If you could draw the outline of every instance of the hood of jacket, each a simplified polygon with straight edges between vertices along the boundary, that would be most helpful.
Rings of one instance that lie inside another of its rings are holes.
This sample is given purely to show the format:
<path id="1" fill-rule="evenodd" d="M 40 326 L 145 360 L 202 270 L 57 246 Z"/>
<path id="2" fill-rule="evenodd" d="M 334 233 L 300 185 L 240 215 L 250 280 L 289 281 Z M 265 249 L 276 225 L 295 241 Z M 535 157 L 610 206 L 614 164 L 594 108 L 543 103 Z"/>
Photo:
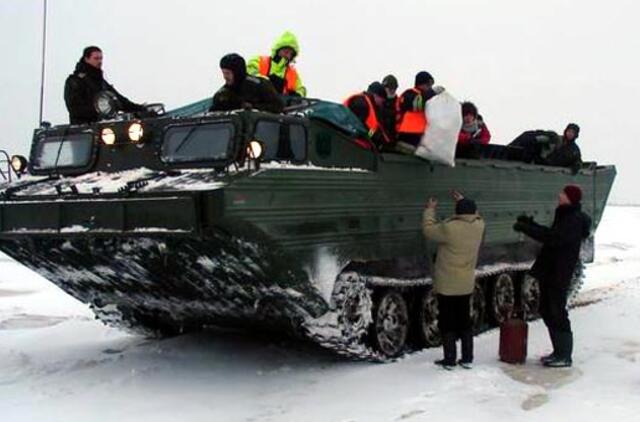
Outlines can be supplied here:
<path id="1" fill-rule="evenodd" d="M 230 53 L 222 57 L 220 61 L 220 68 L 229 70 L 233 72 L 234 77 L 233 84 L 229 87 L 235 90 L 238 90 L 245 80 L 247 76 L 246 64 L 244 58 L 239 55 L 234 53 Z"/>
<path id="2" fill-rule="evenodd" d="M 277 53 L 281 48 L 288 47 L 292 48 L 295 52 L 296 58 L 300 53 L 300 49 L 297 38 L 292 32 L 286 31 L 276 40 L 272 47 L 272 57 L 276 57 Z"/>

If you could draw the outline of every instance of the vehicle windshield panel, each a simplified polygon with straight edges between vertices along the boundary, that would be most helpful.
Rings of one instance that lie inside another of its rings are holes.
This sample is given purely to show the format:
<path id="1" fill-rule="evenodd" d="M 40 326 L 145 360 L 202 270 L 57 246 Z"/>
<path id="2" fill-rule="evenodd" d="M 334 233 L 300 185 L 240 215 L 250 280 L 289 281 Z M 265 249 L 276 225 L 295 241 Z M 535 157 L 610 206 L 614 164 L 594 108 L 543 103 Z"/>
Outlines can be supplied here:
<path id="1" fill-rule="evenodd" d="M 91 159 L 93 143 L 93 137 L 91 133 L 84 133 L 80 134 L 72 134 L 56 136 L 49 136 L 43 139 L 38 143 L 33 163 L 34 168 L 38 170 L 43 170 L 63 168 L 79 168 L 86 167 L 89 163 Z"/>
<path id="2" fill-rule="evenodd" d="M 291 150 L 293 157 L 293 161 L 301 161 L 305 160 L 306 156 L 307 142 L 307 135 L 304 126 L 296 124 L 290 126 L 290 142 Z"/>
<path id="3" fill-rule="evenodd" d="M 255 132 L 255 137 L 264 144 L 264 153 L 263 160 L 268 161 L 276 159 L 278 156 L 280 140 L 280 123 L 271 121 L 258 121 Z"/>
<path id="4" fill-rule="evenodd" d="M 272 160 L 297 161 L 303 161 L 306 157 L 306 132 L 304 126 L 296 124 L 287 125 L 277 122 L 264 120 L 257 123 L 255 131 L 255 137 L 264 144 L 265 150 L 263 159 L 266 161 Z"/>
<path id="5" fill-rule="evenodd" d="M 182 125 L 169 128 L 165 133 L 162 148 L 162 158 L 165 162 L 172 163 L 206 161 L 216 161 L 228 158 L 230 148 L 230 144 L 235 134 L 235 129 L 232 123 L 213 123 L 215 124 Z"/>

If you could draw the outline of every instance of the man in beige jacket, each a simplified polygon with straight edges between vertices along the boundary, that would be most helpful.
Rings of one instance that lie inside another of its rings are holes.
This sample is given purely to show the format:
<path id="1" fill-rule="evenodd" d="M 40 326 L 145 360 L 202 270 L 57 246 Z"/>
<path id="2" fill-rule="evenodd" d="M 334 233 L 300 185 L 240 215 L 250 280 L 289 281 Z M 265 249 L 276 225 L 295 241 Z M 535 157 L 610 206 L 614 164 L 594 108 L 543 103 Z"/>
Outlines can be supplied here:
<path id="1" fill-rule="evenodd" d="M 444 358 L 435 362 L 447 369 L 452 369 L 456 364 L 456 341 L 460 337 L 462 345 L 462 357 L 458 364 L 470 370 L 473 359 L 473 336 L 470 312 L 470 303 L 475 281 L 475 271 L 479 250 L 483 237 L 485 225 L 484 221 L 477 212 L 476 204 L 471 199 L 466 199 L 458 192 L 453 192 L 453 197 L 456 202 L 455 215 L 443 221 L 438 221 L 436 217 L 437 200 L 431 197 L 428 201 L 423 216 L 423 232 L 427 240 L 434 242 L 438 245 L 433 277 L 434 286 L 438 301 L 439 312 L 438 325 L 441 333 L 444 353 Z"/>

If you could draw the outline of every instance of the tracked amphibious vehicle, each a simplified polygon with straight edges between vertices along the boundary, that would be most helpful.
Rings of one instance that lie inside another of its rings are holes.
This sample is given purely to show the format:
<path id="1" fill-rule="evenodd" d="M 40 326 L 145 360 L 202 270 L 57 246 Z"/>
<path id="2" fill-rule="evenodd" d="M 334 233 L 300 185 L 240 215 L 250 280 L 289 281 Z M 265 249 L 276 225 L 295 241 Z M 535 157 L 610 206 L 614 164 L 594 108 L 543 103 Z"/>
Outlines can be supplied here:
<path id="1" fill-rule="evenodd" d="M 374 152 L 353 142 L 362 128 L 342 106 L 321 102 L 303 104 L 280 116 L 251 110 L 226 113 L 206 113 L 206 101 L 166 114 L 141 120 L 129 115 L 91 125 L 42 127 L 34 131 L 29 176 L 0 187 L 0 249 L 88 305 L 105 323 L 137 330 L 173 334 L 206 326 L 265 327 L 303 336 L 345 355 L 382 360 L 414 348 L 438 344 L 437 311 L 429 273 L 436 248 L 422 238 L 421 215 L 427 196 L 441 197 L 441 217 L 453 213 L 453 205 L 444 199 L 453 188 L 474 199 L 487 223 L 473 298 L 473 317 L 478 331 L 504 318 L 503 310 L 519 304 L 534 315 L 538 298 L 537 281 L 527 276 L 538 246 L 512 230 L 514 218 L 525 211 L 546 225 L 552 221 L 558 190 L 567 183 L 578 183 L 584 191 L 584 210 L 593 217 L 594 231 L 600 221 L 615 174 L 615 167 L 587 164 L 577 171 L 490 158 L 458 159 L 454 169 L 410 155 Z"/>

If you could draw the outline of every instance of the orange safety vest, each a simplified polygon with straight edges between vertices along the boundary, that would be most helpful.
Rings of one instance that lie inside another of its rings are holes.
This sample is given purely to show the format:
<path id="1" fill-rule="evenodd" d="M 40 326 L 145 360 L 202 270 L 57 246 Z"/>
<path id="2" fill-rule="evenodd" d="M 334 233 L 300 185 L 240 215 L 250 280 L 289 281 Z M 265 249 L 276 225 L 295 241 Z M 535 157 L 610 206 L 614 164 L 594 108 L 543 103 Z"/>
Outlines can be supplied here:
<path id="1" fill-rule="evenodd" d="M 367 104 L 368 108 L 368 115 L 366 120 L 364 123 L 368 130 L 368 134 L 370 139 L 379 129 L 381 131 L 385 142 L 391 142 L 384 130 L 379 121 L 377 117 L 376 110 L 374 105 L 368 96 L 363 93 L 355 94 L 346 99 L 343 103 L 344 106 L 348 108 L 350 103 L 354 98 L 359 96 L 363 96 Z M 361 146 L 365 148 L 370 149 L 372 144 L 370 140 L 356 139 L 356 143 Z"/>
<path id="2" fill-rule="evenodd" d="M 418 111 L 409 110 L 402 114 L 396 128 L 397 133 L 423 134 L 427 128 L 428 124 L 424 110 Z M 404 98 L 405 95 L 398 97 L 396 108 L 398 113 L 400 113 L 400 105 Z M 410 89 L 418 95 L 422 96 L 422 92 L 416 88 Z"/>
<path id="3" fill-rule="evenodd" d="M 298 75 L 296 69 L 292 65 L 288 65 L 285 71 L 284 79 L 285 81 L 282 94 L 286 95 L 296 93 L 296 87 L 298 79 Z M 268 78 L 270 74 L 271 66 L 271 62 L 272 58 L 269 56 L 261 56 L 259 60 L 259 73 L 263 76 Z"/>

